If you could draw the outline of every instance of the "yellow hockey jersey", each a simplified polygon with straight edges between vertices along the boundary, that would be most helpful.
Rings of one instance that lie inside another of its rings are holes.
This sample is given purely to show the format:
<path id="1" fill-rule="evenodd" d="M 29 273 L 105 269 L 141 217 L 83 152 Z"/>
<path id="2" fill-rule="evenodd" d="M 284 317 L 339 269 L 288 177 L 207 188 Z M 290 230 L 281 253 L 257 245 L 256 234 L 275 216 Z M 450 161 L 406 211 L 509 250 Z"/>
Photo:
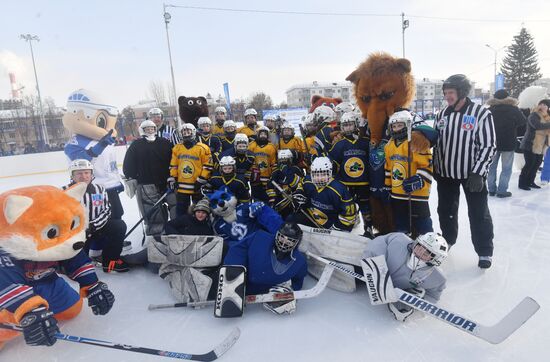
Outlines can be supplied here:
<path id="1" fill-rule="evenodd" d="M 213 135 L 217 135 L 220 137 L 224 135 L 224 131 L 222 126 L 218 126 L 217 123 L 214 122 L 212 126 L 212 129 L 211 134 Z"/>
<path id="2" fill-rule="evenodd" d="M 391 138 L 384 148 L 385 156 L 385 186 L 390 189 L 391 197 L 397 199 L 408 200 L 409 195 L 403 190 L 403 181 L 413 175 L 419 174 L 424 179 L 424 187 L 411 193 L 411 200 L 427 202 L 429 197 L 432 179 L 433 166 L 432 161 L 432 155 L 431 150 L 421 153 L 415 153 L 411 151 L 411 175 L 408 174 L 408 141 L 406 140 L 399 145 Z"/>
<path id="3" fill-rule="evenodd" d="M 212 171 L 212 158 L 210 148 L 204 144 L 199 142 L 189 149 L 182 144 L 178 144 L 172 148 L 172 157 L 170 165 L 170 176 L 177 178 L 178 184 L 177 192 L 185 194 L 195 194 L 195 182 L 199 182 L 203 184 L 209 179 Z"/>
<path id="4" fill-rule="evenodd" d="M 255 166 L 259 169 L 260 175 L 260 182 L 264 185 L 266 185 L 270 178 L 272 173 L 277 167 L 277 151 L 275 147 L 272 143 L 268 142 L 267 144 L 262 146 L 257 144 L 255 140 L 249 144 L 249 150 L 253 153 L 255 161 Z"/>
<path id="5" fill-rule="evenodd" d="M 253 129 L 246 125 L 237 129 L 237 133 L 241 133 L 246 135 L 250 140 L 250 138 L 254 138 L 256 135 L 256 133 L 255 128 Z"/>
<path id="6" fill-rule="evenodd" d="M 278 149 L 280 150 L 287 149 L 294 150 L 300 153 L 305 153 L 305 147 L 301 138 L 295 136 L 287 142 L 281 137 L 279 140 L 278 145 Z"/>

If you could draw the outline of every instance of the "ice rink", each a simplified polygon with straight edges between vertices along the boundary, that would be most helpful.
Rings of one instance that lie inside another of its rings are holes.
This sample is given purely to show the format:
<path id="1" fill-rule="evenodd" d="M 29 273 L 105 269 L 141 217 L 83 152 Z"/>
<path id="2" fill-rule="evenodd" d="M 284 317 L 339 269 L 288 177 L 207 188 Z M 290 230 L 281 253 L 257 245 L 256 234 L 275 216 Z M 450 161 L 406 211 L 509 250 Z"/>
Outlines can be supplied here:
<path id="1" fill-rule="evenodd" d="M 547 348 L 550 344 L 549 320 L 550 292 L 548 285 L 550 258 L 550 187 L 528 192 L 517 189 L 517 169 L 510 182 L 511 199 L 490 198 L 489 202 L 495 230 L 493 267 L 484 272 L 477 267 L 477 257 L 471 244 L 465 200 L 461 199 L 459 239 L 442 268 L 449 281 L 439 304 L 486 325 L 493 325 L 526 296 L 534 298 L 542 307 L 536 315 L 500 345 L 492 345 L 418 312 L 405 323 L 396 322 L 385 306 L 371 306 L 365 288 L 361 285 L 356 293 L 346 294 L 327 289 L 317 298 L 299 301 L 296 313 L 289 316 L 277 316 L 256 305 L 249 305 L 240 319 L 215 319 L 212 308 L 147 311 L 148 304 L 175 302 L 165 281 L 142 268 L 133 269 L 129 273 L 114 275 L 97 271 L 99 278 L 107 283 L 116 297 L 116 304 L 107 316 L 94 316 L 86 305 L 78 318 L 61 324 L 62 333 L 178 352 L 204 353 L 218 343 L 237 325 L 241 330 L 241 338 L 220 360 L 225 361 L 516 361 L 549 361 Z M 42 362 L 97 361 L 166 361 L 170 359 L 61 341 L 50 347 L 30 347 L 20 338 L 8 343 L 0 353 L 0 361 L 38 361 Z M 9 158 L 0 158 L 0 193 L 18 187 L 45 184 L 60 186 L 69 182 L 66 172 L 53 172 L 6 178 Z M 122 194 L 125 211 L 124 218 L 130 228 L 138 219 L 137 204 Z M 434 186 L 430 202 L 435 231 L 439 231 L 436 209 L 437 197 Z M 141 243 L 142 228 L 138 228 L 130 238 L 136 246 Z M 50 154 L 32 155 L 45 163 L 60 157 Z M 61 170 L 66 166 L 60 163 L 53 170 Z M 308 277 L 306 288 L 315 282 Z M 34 172 L 28 169 L 19 173 Z"/>

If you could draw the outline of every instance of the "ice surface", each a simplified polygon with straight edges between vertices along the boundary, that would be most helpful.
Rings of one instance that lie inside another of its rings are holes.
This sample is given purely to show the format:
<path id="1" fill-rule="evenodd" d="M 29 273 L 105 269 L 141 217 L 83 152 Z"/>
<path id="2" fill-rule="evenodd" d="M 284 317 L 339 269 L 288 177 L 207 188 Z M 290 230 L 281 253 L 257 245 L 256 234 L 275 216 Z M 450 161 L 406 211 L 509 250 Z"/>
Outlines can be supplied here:
<path id="1" fill-rule="evenodd" d="M 448 286 L 439 303 L 451 310 L 468 316 L 483 324 L 492 325 L 526 296 L 532 296 L 541 306 L 539 312 L 507 340 L 497 346 L 489 344 L 418 312 L 405 323 L 396 322 L 384 306 L 370 306 L 364 287 L 354 294 L 346 294 L 327 289 L 317 298 L 300 301 L 296 313 L 289 316 L 276 316 L 257 305 L 247 306 L 244 317 L 237 319 L 215 319 L 211 308 L 197 310 L 183 309 L 147 311 L 148 304 L 175 302 L 163 280 L 142 268 L 120 275 L 105 274 L 98 270 L 99 278 L 107 283 L 116 296 L 116 304 L 107 316 L 94 316 L 86 305 L 77 319 L 61 323 L 62 333 L 178 352 L 204 353 L 222 340 L 235 325 L 242 330 L 241 338 L 220 360 L 225 361 L 491 361 L 549 361 L 547 349 L 550 343 L 549 321 L 550 291 L 548 285 L 550 257 L 550 187 L 528 192 L 517 190 L 517 171 L 510 182 L 513 197 L 506 199 L 489 198 L 490 208 L 495 228 L 495 254 L 492 268 L 484 272 L 477 268 L 477 258 L 471 245 L 465 200 L 461 199 L 459 239 L 443 268 L 448 278 Z M 0 361 L 166 361 L 170 359 L 61 341 L 52 347 L 30 347 L 20 338 L 8 343 L 0 353 Z M 61 186 L 67 182 L 66 173 L 50 173 L 12 178 L 0 178 L 0 192 L 19 187 L 42 184 Z M 139 219 L 135 202 L 122 194 L 126 214 L 124 218 L 130 228 Z M 435 229 L 438 230 L 436 207 L 437 197 L 435 189 L 430 199 Z M 141 243 L 141 227 L 130 237 L 136 246 Z M 315 283 L 309 278 L 306 287 Z"/>

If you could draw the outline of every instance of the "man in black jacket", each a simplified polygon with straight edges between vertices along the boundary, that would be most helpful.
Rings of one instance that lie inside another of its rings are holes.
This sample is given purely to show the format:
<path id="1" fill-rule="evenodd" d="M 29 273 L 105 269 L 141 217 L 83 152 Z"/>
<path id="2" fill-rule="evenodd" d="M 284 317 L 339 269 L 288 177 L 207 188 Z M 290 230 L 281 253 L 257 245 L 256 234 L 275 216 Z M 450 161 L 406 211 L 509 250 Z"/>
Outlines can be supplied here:
<path id="1" fill-rule="evenodd" d="M 494 98 L 489 99 L 487 103 L 492 114 L 496 136 L 496 141 L 497 151 L 490 166 L 487 180 L 489 195 L 502 198 L 509 197 L 513 194 L 507 190 L 512 171 L 517 135 L 517 128 L 526 125 L 526 119 L 517 106 L 518 102 L 515 98 L 511 98 L 506 90 L 502 89 L 494 92 Z M 502 167 L 497 187 L 497 168 L 500 158 Z"/>

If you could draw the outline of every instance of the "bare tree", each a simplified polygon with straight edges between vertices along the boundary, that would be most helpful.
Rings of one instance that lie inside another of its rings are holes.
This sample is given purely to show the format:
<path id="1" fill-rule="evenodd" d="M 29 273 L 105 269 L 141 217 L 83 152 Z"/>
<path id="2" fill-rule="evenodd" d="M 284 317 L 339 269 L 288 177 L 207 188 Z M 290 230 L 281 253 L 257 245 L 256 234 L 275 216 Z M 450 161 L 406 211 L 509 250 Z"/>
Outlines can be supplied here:
<path id="1" fill-rule="evenodd" d="M 272 108 L 272 102 L 271 97 L 263 92 L 257 92 L 252 94 L 247 103 L 247 107 L 252 108 L 254 108 L 261 116 L 263 110 Z"/>
<path id="2" fill-rule="evenodd" d="M 161 107 L 162 105 L 166 103 L 166 93 L 163 85 L 162 82 L 158 81 L 151 81 L 149 85 L 149 87 L 148 92 L 149 92 L 148 96 L 155 100 L 157 107 Z"/>

